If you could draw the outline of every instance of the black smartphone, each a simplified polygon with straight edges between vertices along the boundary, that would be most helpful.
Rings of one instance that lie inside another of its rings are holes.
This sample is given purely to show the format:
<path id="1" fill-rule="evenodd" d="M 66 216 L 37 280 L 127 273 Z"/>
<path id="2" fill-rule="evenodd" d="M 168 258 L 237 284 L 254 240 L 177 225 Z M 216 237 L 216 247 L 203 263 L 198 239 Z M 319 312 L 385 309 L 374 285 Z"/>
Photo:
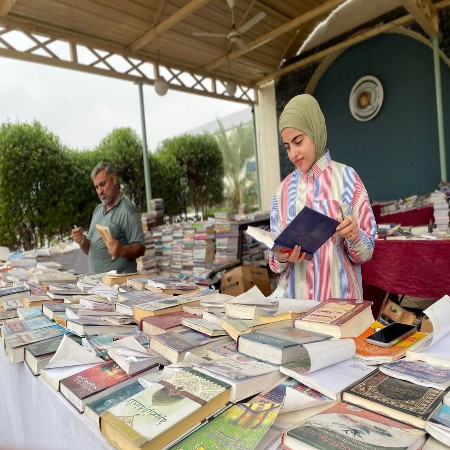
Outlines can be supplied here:
<path id="1" fill-rule="evenodd" d="M 416 331 L 416 326 L 400 323 L 395 322 L 385 327 L 366 337 L 366 341 L 371 344 L 383 347 L 390 347 L 394 345 L 407 337 L 412 334 Z"/>

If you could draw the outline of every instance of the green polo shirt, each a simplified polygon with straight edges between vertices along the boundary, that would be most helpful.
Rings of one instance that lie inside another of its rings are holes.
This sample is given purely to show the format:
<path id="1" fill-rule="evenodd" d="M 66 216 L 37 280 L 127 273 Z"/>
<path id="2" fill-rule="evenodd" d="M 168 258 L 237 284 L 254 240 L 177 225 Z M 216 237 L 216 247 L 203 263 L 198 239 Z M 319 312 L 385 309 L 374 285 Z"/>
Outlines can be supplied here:
<path id="1" fill-rule="evenodd" d="M 122 244 L 140 243 L 145 247 L 145 240 L 140 215 L 135 205 L 121 194 L 116 203 L 107 213 L 104 203 L 99 204 L 94 211 L 87 237 L 90 241 L 90 246 L 88 255 L 89 267 L 90 273 L 102 273 L 115 270 L 119 273 L 132 273 L 137 271 L 137 267 L 136 260 L 129 260 L 123 257 L 119 257 L 113 260 L 107 249 L 105 242 L 96 228 L 96 224 L 100 224 L 109 227 L 112 237 L 116 239 Z"/>

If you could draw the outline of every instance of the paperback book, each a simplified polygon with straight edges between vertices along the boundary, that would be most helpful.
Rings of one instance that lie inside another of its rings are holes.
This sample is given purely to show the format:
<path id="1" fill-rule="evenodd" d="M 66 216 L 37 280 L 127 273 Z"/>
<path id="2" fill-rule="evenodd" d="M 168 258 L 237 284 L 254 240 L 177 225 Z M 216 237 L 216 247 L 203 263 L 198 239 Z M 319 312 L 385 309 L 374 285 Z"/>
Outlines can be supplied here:
<path id="1" fill-rule="evenodd" d="M 152 384 L 142 391 L 102 413 L 100 417 L 100 426 L 102 434 L 117 448 L 130 448 L 147 450 L 162 449 L 167 448 L 174 444 L 186 433 L 198 426 L 209 417 L 228 404 L 228 385 L 190 369 L 182 369 L 169 378 L 157 383 Z"/>
<path id="2" fill-rule="evenodd" d="M 308 419 L 299 425 L 288 430 L 283 436 L 283 449 L 317 449 L 328 450 L 332 448 L 376 450 L 418 450 L 425 442 L 425 433 L 412 427 L 366 410 L 339 401 L 339 403 Z"/>
<path id="3" fill-rule="evenodd" d="M 371 307 L 372 302 L 365 300 L 346 299 L 330 298 L 312 309 L 308 312 L 302 314 L 294 320 L 294 326 L 299 329 L 317 332 L 330 335 L 337 338 L 358 336 L 366 330 L 374 321 Z"/>

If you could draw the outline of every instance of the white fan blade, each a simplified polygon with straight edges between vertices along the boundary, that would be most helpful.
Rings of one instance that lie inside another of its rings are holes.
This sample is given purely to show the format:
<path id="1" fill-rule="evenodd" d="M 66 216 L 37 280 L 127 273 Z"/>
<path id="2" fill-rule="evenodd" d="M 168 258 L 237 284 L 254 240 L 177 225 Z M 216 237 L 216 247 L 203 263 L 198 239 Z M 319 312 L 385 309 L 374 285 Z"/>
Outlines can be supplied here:
<path id="1" fill-rule="evenodd" d="M 247 47 L 243 40 L 239 38 L 235 42 L 236 46 L 241 50 L 246 50 L 247 48 Z"/>
<path id="2" fill-rule="evenodd" d="M 228 35 L 224 34 L 215 33 L 201 32 L 193 32 L 192 35 L 195 36 L 204 37 L 208 37 L 225 38 L 226 40 L 227 36 Z"/>
<path id="3" fill-rule="evenodd" d="M 261 11 L 257 14 L 251 19 L 245 23 L 240 27 L 236 30 L 241 34 L 244 33 L 254 26 L 263 19 L 266 15 L 266 13 L 262 11 Z"/>

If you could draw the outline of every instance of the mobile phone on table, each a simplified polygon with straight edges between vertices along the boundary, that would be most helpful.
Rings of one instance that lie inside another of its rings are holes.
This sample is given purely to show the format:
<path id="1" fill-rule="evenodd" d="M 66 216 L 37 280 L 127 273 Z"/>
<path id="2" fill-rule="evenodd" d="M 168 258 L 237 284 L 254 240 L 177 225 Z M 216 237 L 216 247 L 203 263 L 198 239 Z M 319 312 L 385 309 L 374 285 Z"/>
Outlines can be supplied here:
<path id="1" fill-rule="evenodd" d="M 390 347 L 396 344 L 412 334 L 417 331 L 416 326 L 407 324 L 399 323 L 395 322 L 385 327 L 366 337 L 366 341 L 371 344 L 383 347 Z"/>

